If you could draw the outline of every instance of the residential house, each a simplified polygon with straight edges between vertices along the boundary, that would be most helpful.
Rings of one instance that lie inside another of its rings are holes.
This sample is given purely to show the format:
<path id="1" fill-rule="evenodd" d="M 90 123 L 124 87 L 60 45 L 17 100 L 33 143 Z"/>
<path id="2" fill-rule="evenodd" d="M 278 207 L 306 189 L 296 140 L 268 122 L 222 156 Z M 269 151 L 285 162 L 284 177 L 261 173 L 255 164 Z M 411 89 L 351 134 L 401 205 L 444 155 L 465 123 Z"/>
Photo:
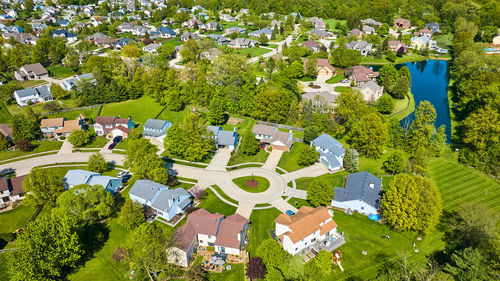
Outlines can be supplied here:
<path id="1" fill-rule="evenodd" d="M 213 21 L 211 21 L 205 24 L 202 24 L 200 27 L 201 30 L 206 31 L 217 31 L 219 26 L 218 27 L 218 23 Z"/>
<path id="2" fill-rule="evenodd" d="M 6 177 L 0 178 L 0 205 L 2 204 L 14 202 L 18 201 L 24 198 L 23 184 L 24 176 L 17 177 L 7 178 Z"/>
<path id="3" fill-rule="evenodd" d="M 382 23 L 377 21 L 370 18 L 366 18 L 368 19 L 361 20 L 362 25 L 364 26 L 366 25 L 371 26 L 377 28 L 381 27 L 382 25 Z"/>
<path id="4" fill-rule="evenodd" d="M 308 32 L 309 36 L 316 36 L 321 39 L 336 39 L 336 37 L 330 32 L 323 30 L 314 29 Z"/>
<path id="5" fill-rule="evenodd" d="M 75 130 L 79 130 L 84 128 L 85 123 L 87 119 L 82 115 L 81 114 L 74 120 L 64 120 L 63 128 L 59 128 L 53 131 L 54 135 L 59 137 L 61 136 L 66 137 L 67 137 Z"/>
<path id="6" fill-rule="evenodd" d="M 41 119 L 40 124 L 40 129 L 42 133 L 45 137 L 54 136 L 54 132 L 55 130 L 63 128 L 65 119 L 65 118 L 60 117 L 62 118 L 53 118 Z"/>
<path id="7" fill-rule="evenodd" d="M 334 198 L 331 202 L 332 207 L 347 210 L 355 211 L 364 214 L 364 215 L 377 214 L 379 205 L 382 182 L 381 178 L 378 178 L 368 172 L 356 172 L 348 175 L 348 179 L 344 188 L 340 187 L 335 187 L 335 193 Z"/>
<path id="8" fill-rule="evenodd" d="M 357 50 L 362 54 L 360 55 L 366 56 L 372 53 L 372 44 L 368 42 L 363 40 L 358 40 L 360 41 L 352 41 L 350 42 L 345 44 L 346 49 L 350 49 Z"/>
<path id="9" fill-rule="evenodd" d="M 326 110 L 327 111 L 335 106 L 334 102 L 338 95 L 337 94 L 326 91 L 321 91 L 319 92 L 309 92 L 302 94 L 302 101 L 310 101 L 314 107 L 319 108 L 325 108 Z"/>
<path id="10" fill-rule="evenodd" d="M 121 186 L 122 181 L 118 178 L 107 176 L 102 176 L 98 173 L 88 171 L 79 169 L 70 170 L 64 175 L 63 182 L 66 189 L 69 189 L 75 186 L 83 184 L 87 184 L 92 186 L 99 185 L 105 188 L 109 193 L 113 194 L 117 192 Z"/>
<path id="11" fill-rule="evenodd" d="M 236 38 L 235 40 L 231 40 L 228 44 L 228 48 L 239 49 L 255 47 L 258 43 L 256 40 L 249 39 L 243 38 Z"/>
<path id="12" fill-rule="evenodd" d="M 363 99 L 368 102 L 374 102 L 380 98 L 383 94 L 383 87 L 380 86 L 376 83 L 372 81 L 370 81 L 361 84 L 357 87 L 353 89 L 360 91 L 363 95 Z"/>
<path id="13" fill-rule="evenodd" d="M 293 144 L 293 135 L 292 131 L 286 132 L 279 131 L 277 127 L 272 127 L 272 126 L 256 124 L 253 128 L 252 131 L 257 139 L 263 144 L 270 145 L 273 149 L 286 151 L 290 151 Z"/>
<path id="14" fill-rule="evenodd" d="M 376 82 L 379 76 L 379 72 L 375 72 L 371 69 L 364 66 L 353 66 L 346 71 L 346 76 L 350 79 L 348 80 L 353 81 L 358 85 L 371 81 L 372 81 Z"/>
<path id="15" fill-rule="evenodd" d="M 232 151 L 234 151 L 237 146 L 238 140 L 238 135 L 236 131 L 236 127 L 234 127 L 233 131 L 228 131 L 222 130 L 222 127 L 218 126 L 207 126 L 208 131 L 210 131 L 216 147 L 216 149 L 223 148 L 225 147 Z"/>
<path id="16" fill-rule="evenodd" d="M 326 29 L 326 25 L 322 20 L 322 19 L 315 17 L 305 20 L 310 22 L 314 25 L 314 29 L 320 30 L 324 30 Z"/>
<path id="17" fill-rule="evenodd" d="M 432 34 L 436 33 L 440 33 L 440 27 L 438 23 L 432 22 L 430 23 L 428 23 L 424 25 L 424 28 L 430 30 Z"/>
<path id="18" fill-rule="evenodd" d="M 324 165 L 331 171 L 335 171 L 341 169 L 343 165 L 343 159 L 345 151 L 342 144 L 338 141 L 332 137 L 326 134 L 322 134 L 311 142 L 310 146 L 316 148 L 320 155 L 319 158 L 320 162 Z"/>
<path id="19" fill-rule="evenodd" d="M 181 187 L 171 189 L 167 186 L 148 180 L 137 180 L 128 193 L 132 201 L 140 203 L 144 206 L 152 209 L 154 214 L 168 221 L 172 220 L 175 216 L 183 213 L 185 209 L 192 204 L 192 195 L 183 188 Z"/>
<path id="20" fill-rule="evenodd" d="M 199 5 L 197 5 L 193 7 L 192 6 L 191 13 L 193 13 L 205 11 L 205 8 Z"/>
<path id="21" fill-rule="evenodd" d="M 131 23 L 125 22 L 121 24 L 117 27 L 117 32 L 121 33 L 125 33 L 132 32 L 134 27 L 133 26 Z"/>
<path id="22" fill-rule="evenodd" d="M 273 19 L 271 22 L 270 26 L 273 31 L 276 27 L 278 31 L 279 29 L 280 31 L 281 25 L 281 21 L 280 21 Z"/>
<path id="23" fill-rule="evenodd" d="M 177 229 L 174 235 L 176 242 L 174 247 L 167 249 L 169 256 L 169 262 L 186 267 L 191 263 L 194 252 L 200 247 L 214 247 L 216 253 L 221 254 L 241 255 L 243 246 L 246 242 L 249 221 L 239 214 L 235 214 L 225 217 L 218 213 L 213 214 L 201 208 L 188 215 L 186 223 Z"/>
<path id="24" fill-rule="evenodd" d="M 144 123 L 143 127 L 144 129 L 142 134 L 144 138 L 148 138 L 149 139 L 153 142 L 163 143 L 163 141 L 166 136 L 168 130 L 172 125 L 172 123 L 168 121 L 161 120 L 155 119 L 149 119 Z"/>
<path id="25" fill-rule="evenodd" d="M 348 32 L 348 36 L 352 36 L 351 35 L 355 36 L 360 39 L 361 37 L 362 39 L 363 33 L 364 35 L 363 31 L 360 30 L 356 28 L 357 29 L 353 29 Z"/>
<path id="26" fill-rule="evenodd" d="M 315 41 L 309 40 L 299 45 L 300 47 L 304 47 L 312 51 L 313 52 L 317 52 L 321 50 L 326 52 L 327 50 L 327 48 L 322 44 Z"/>
<path id="27" fill-rule="evenodd" d="M 150 43 L 152 44 L 149 44 L 143 47 L 142 49 L 144 52 L 157 53 L 158 53 L 157 51 L 158 49 L 161 45 L 154 43 Z"/>
<path id="28" fill-rule="evenodd" d="M 179 41 L 186 41 L 191 38 L 192 39 L 196 40 L 200 37 L 199 36 L 193 33 L 187 32 L 185 30 L 181 36 Z"/>
<path id="29" fill-rule="evenodd" d="M 202 23 L 201 21 L 193 17 L 189 20 L 184 22 L 182 25 L 184 27 L 190 28 L 191 29 L 198 28 Z"/>
<path id="30" fill-rule="evenodd" d="M 64 90 L 69 91 L 73 89 L 73 87 L 77 86 L 78 84 L 84 81 L 94 81 L 94 77 L 93 77 L 92 73 L 86 73 L 70 79 L 68 79 L 63 81 L 60 85 Z"/>
<path id="31" fill-rule="evenodd" d="M 266 12 L 268 13 L 263 13 L 262 12 L 261 17 L 269 19 L 274 18 L 275 18 L 276 13 L 274 12 Z"/>
<path id="32" fill-rule="evenodd" d="M 117 41 L 113 43 L 112 44 L 113 48 L 120 50 L 124 47 L 128 45 L 129 43 L 133 41 L 133 39 L 127 38 L 122 37 Z"/>
<path id="33" fill-rule="evenodd" d="M 135 127 L 135 125 L 130 117 L 126 118 L 120 118 L 109 116 L 97 116 L 95 119 L 94 130 L 98 136 L 106 135 L 110 134 L 114 137 L 113 130 L 116 129 L 119 131 L 114 132 L 115 134 L 120 135 L 120 131 L 122 132 L 128 130 L 130 130 Z"/>
<path id="34" fill-rule="evenodd" d="M 228 22 L 234 22 L 236 19 L 232 16 L 229 14 L 224 13 L 220 15 L 220 20 L 222 20 Z"/>
<path id="35" fill-rule="evenodd" d="M 210 34 L 206 37 L 212 38 L 215 42 L 217 45 L 221 45 L 228 44 L 229 41 L 230 40 L 219 34 Z"/>
<path id="36" fill-rule="evenodd" d="M 435 41 L 431 39 L 427 36 L 422 36 L 418 37 L 413 37 L 410 39 L 412 48 L 417 50 L 430 49 L 434 46 L 436 45 L 436 41 Z"/>
<path id="37" fill-rule="evenodd" d="M 337 231 L 337 225 L 332 218 L 333 212 L 324 206 L 313 208 L 308 206 L 304 206 L 299 209 L 297 213 L 291 216 L 284 214 L 280 214 L 275 220 L 275 233 L 283 249 L 292 255 L 306 252 L 312 249 L 317 253 L 321 250 L 325 250 L 330 252 L 344 243 L 344 239 Z"/>
<path id="38" fill-rule="evenodd" d="M 62 27 L 67 27 L 70 23 L 71 22 L 67 19 L 60 19 L 62 20 L 57 20 L 56 23 L 56 25 L 58 25 Z"/>
<path id="39" fill-rule="evenodd" d="M 76 42 L 78 40 L 77 35 L 77 34 L 66 31 L 68 30 L 60 29 L 56 29 L 58 30 L 54 30 L 52 34 L 52 37 L 64 38 L 65 39 L 70 43 Z"/>
<path id="40" fill-rule="evenodd" d="M 409 20 L 402 18 L 396 18 L 398 19 L 394 19 L 394 25 L 393 25 L 395 28 L 408 29 L 412 26 L 411 25 L 410 20 Z"/>
<path id="41" fill-rule="evenodd" d="M 415 32 L 414 31 L 414 36 L 418 37 L 421 36 L 426 36 L 430 38 L 431 36 L 432 38 L 432 32 L 428 29 L 424 29 L 426 28 L 422 29 L 421 29 Z"/>
<path id="42" fill-rule="evenodd" d="M 240 34 L 246 32 L 246 29 L 245 28 L 237 27 L 231 27 L 229 28 L 228 28 L 224 30 L 224 34 L 227 35 L 234 33 Z"/>
<path id="43" fill-rule="evenodd" d="M 248 34 L 248 36 L 255 37 L 259 37 L 260 39 L 261 34 L 263 34 L 269 39 L 267 40 L 271 40 L 272 34 L 272 30 L 268 28 L 261 28 L 263 29 L 256 30 Z"/>
<path id="44" fill-rule="evenodd" d="M 498 35 L 494 37 L 492 41 L 492 44 L 495 46 L 500 46 L 500 35 Z"/>
<path id="45" fill-rule="evenodd" d="M 12 140 L 12 129 L 10 125 L 9 124 L 1 123 L 0 124 L 0 133 L 5 137 L 6 137 L 9 142 L 13 141 Z"/>
<path id="46" fill-rule="evenodd" d="M 137 36 L 145 36 L 147 34 L 148 30 L 148 29 L 143 26 L 134 26 L 132 31 L 132 35 Z"/>
<path id="47" fill-rule="evenodd" d="M 13 96 L 20 107 L 32 104 L 48 102 L 53 100 L 53 96 L 50 89 L 49 85 L 41 85 L 43 86 L 27 88 L 20 90 L 15 90 Z"/>
<path id="48" fill-rule="evenodd" d="M 371 26 L 367 25 L 363 25 L 362 28 L 362 32 L 365 34 L 375 34 L 376 32 L 375 28 Z"/>
<path id="49" fill-rule="evenodd" d="M 156 31 L 159 35 L 159 37 L 166 38 L 171 38 L 176 36 L 176 32 L 171 28 L 167 27 L 160 26 L 162 27 L 157 28 Z"/>
<path id="50" fill-rule="evenodd" d="M 318 58 L 317 61 L 318 61 L 316 69 L 317 71 L 317 75 L 320 77 L 331 77 L 335 75 L 335 69 L 331 64 L 330 66 L 329 61 L 328 59 L 324 59 Z M 304 67 L 305 69 L 308 61 L 308 59 L 304 59 Z"/>
<path id="51" fill-rule="evenodd" d="M 223 54 L 224 53 L 220 50 L 216 48 L 209 48 L 209 49 L 200 53 L 198 57 L 201 59 L 207 59 L 211 61 Z M 221 44 L 219 43 L 217 42 L 217 44 Z"/>
<path id="52" fill-rule="evenodd" d="M 406 54 L 408 51 L 408 49 L 406 45 L 400 41 L 398 40 L 391 40 L 387 42 L 390 50 L 395 53 L 399 53 Z"/>
<path id="53" fill-rule="evenodd" d="M 35 64 L 26 65 L 22 66 L 19 70 L 14 72 L 14 76 L 18 81 L 33 80 L 39 80 L 45 77 L 48 77 L 49 75 L 48 71 L 39 63 L 35 63 Z"/>
<path id="54" fill-rule="evenodd" d="M 39 39 L 33 34 L 29 33 L 5 33 L 7 34 L 2 34 L 3 38 L 8 39 L 12 37 L 17 42 L 21 44 L 27 44 L 36 45 L 36 41 Z"/>

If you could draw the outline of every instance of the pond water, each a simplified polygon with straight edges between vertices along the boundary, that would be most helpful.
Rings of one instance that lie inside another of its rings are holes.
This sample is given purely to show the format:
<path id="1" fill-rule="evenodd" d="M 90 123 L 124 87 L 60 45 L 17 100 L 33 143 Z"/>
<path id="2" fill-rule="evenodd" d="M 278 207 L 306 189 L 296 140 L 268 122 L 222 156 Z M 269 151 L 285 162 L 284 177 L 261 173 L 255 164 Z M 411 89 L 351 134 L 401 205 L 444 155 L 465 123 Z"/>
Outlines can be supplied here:
<path id="1" fill-rule="evenodd" d="M 448 72 L 448 61 L 434 60 L 428 60 L 424 61 L 414 62 L 396 65 L 395 66 L 398 70 L 403 66 L 407 66 L 411 74 L 412 82 L 411 88 L 415 101 L 416 108 L 421 101 L 427 100 L 433 105 L 436 110 L 437 115 L 436 122 L 436 128 L 444 124 L 446 128 L 447 142 L 450 142 L 451 138 L 451 126 L 449 110 L 449 104 L 447 94 L 447 90 L 449 81 Z M 402 125 L 409 124 L 413 117 L 413 113 L 401 121 Z M 382 66 L 373 66 L 373 70 L 378 70 Z"/>

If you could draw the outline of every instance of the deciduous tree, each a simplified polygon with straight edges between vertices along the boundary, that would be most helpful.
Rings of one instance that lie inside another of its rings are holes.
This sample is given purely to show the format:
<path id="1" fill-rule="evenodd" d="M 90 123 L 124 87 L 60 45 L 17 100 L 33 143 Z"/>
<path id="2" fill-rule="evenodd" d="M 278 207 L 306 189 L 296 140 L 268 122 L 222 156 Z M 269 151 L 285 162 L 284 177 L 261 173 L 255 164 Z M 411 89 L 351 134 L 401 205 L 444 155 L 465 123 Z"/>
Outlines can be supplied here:
<path id="1" fill-rule="evenodd" d="M 91 137 L 88 131 L 82 130 L 74 130 L 70 135 L 68 138 L 68 140 L 73 146 L 78 147 L 84 146 L 84 145 L 89 143 L 91 139 Z"/>
<path id="2" fill-rule="evenodd" d="M 400 151 L 396 151 L 392 153 L 384 163 L 384 167 L 389 173 L 394 174 L 398 174 L 403 172 L 406 166 L 405 160 L 402 153 Z"/>
<path id="3" fill-rule="evenodd" d="M 300 157 L 298 161 L 298 164 L 303 167 L 312 165 L 318 160 L 319 154 L 316 150 L 315 147 L 307 147 L 300 153 Z"/>
<path id="4" fill-rule="evenodd" d="M 334 187 L 327 181 L 323 179 L 317 178 L 310 182 L 307 194 L 307 199 L 312 205 L 316 207 L 322 205 L 326 206 L 329 205 L 334 196 Z"/>
<path id="5" fill-rule="evenodd" d="M 256 255 L 261 258 L 268 271 L 268 273 L 271 268 L 280 269 L 287 259 L 286 256 L 287 255 L 278 242 L 272 239 L 266 239 L 259 245 L 256 251 Z"/>
<path id="6" fill-rule="evenodd" d="M 395 229 L 398 230 L 408 231 L 415 225 L 418 219 L 417 216 L 417 212 L 419 196 L 417 186 L 413 177 L 406 174 L 399 174 L 392 180 L 382 198 L 380 206 L 381 205 L 382 214 L 386 222 Z"/>
<path id="7" fill-rule="evenodd" d="M 62 179 L 51 169 L 40 169 L 34 168 L 28 176 L 26 176 L 23 182 L 23 189 L 27 194 L 27 198 L 31 201 L 35 203 L 35 205 L 41 206 L 46 205 L 50 206 L 54 206 L 57 198 L 64 190 Z"/>
<path id="8" fill-rule="evenodd" d="M 144 209 L 140 203 L 136 203 L 129 199 L 126 200 L 120 211 L 118 218 L 118 222 L 123 226 L 128 229 L 133 229 L 145 222 Z"/>
<path id="9" fill-rule="evenodd" d="M 88 162 L 88 168 L 89 170 L 94 172 L 101 173 L 109 169 L 109 164 L 99 152 L 96 152 L 96 153 L 90 156 Z"/>
<path id="10" fill-rule="evenodd" d="M 361 118 L 361 119 L 354 128 L 350 136 L 350 140 L 355 148 L 362 154 L 367 156 L 376 158 L 381 155 L 383 151 L 388 139 L 388 135 L 387 128 L 380 118 L 376 113 L 371 113 Z"/>
<path id="11" fill-rule="evenodd" d="M 252 257 L 248 263 L 247 270 L 246 274 L 250 280 L 263 278 L 266 274 L 266 269 L 262 262 L 262 259 L 259 257 Z"/>
<path id="12" fill-rule="evenodd" d="M 305 143 L 309 143 L 313 140 L 319 136 L 319 132 L 317 127 L 313 126 L 309 126 L 304 129 L 304 134 L 303 138 Z"/>
<path id="13" fill-rule="evenodd" d="M 9 146 L 9 141 L 7 139 L 4 135 L 0 133 L 0 151 L 3 151 L 7 149 L 10 145 Z"/>
<path id="14" fill-rule="evenodd" d="M 377 100 L 376 105 L 378 111 L 383 114 L 391 114 L 394 109 L 394 102 L 390 95 L 385 94 Z"/>

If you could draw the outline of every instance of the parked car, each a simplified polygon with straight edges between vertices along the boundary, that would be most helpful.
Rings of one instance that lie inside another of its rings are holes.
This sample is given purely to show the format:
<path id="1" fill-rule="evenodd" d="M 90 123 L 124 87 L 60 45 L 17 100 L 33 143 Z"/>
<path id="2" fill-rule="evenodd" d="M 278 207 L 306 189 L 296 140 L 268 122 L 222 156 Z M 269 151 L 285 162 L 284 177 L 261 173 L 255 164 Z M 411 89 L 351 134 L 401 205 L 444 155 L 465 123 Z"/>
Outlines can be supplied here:
<path id="1" fill-rule="evenodd" d="M 121 171 L 117 173 L 117 177 L 120 178 L 121 178 L 128 174 L 128 171 Z"/>
<path id="2" fill-rule="evenodd" d="M 113 139 L 113 143 L 117 143 L 116 144 L 120 142 L 123 138 L 122 136 L 117 136 Z"/>
<path id="3" fill-rule="evenodd" d="M 291 216 L 295 215 L 295 212 L 291 211 L 292 210 L 287 210 L 286 213 L 287 215 Z"/>
<path id="4" fill-rule="evenodd" d="M 342 83 L 349 83 L 349 79 L 345 79 L 340 82 Z"/>
<path id="5" fill-rule="evenodd" d="M 118 144 L 116 143 L 111 143 L 108 147 L 109 150 L 111 150 Z"/>
<path id="6" fill-rule="evenodd" d="M 125 183 L 129 181 L 131 177 L 131 175 L 129 174 L 127 174 L 123 176 L 122 179 L 122 183 Z"/>

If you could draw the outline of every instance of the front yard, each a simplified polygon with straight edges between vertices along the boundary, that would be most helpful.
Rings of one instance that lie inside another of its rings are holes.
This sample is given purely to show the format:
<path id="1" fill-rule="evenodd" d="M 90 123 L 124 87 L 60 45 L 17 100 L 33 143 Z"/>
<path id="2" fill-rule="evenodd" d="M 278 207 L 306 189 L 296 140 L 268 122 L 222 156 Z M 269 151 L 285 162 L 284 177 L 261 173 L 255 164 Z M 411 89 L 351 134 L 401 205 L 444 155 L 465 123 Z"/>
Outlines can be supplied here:
<path id="1" fill-rule="evenodd" d="M 228 166 L 236 165 L 239 164 L 252 162 L 265 163 L 265 162 L 269 155 L 264 149 L 259 149 L 258 153 L 254 155 L 247 155 L 243 154 L 239 149 L 237 151 L 233 153 L 228 163 Z"/>
<path id="2" fill-rule="evenodd" d="M 62 142 L 58 141 L 33 141 L 32 144 L 32 150 L 27 152 L 19 151 L 20 150 L 12 151 L 4 151 L 0 152 L 0 161 L 4 160 L 8 160 L 12 158 L 30 155 L 31 154 L 45 152 L 50 151 L 59 150 L 62 145 Z"/>
<path id="3" fill-rule="evenodd" d="M 302 168 L 304 167 L 299 166 L 298 161 L 299 160 L 301 156 L 301 152 L 308 147 L 308 145 L 304 143 L 299 142 L 295 142 L 292 147 L 290 151 L 291 152 L 284 152 L 278 163 L 278 167 L 285 169 L 287 172 L 291 172 Z"/>

